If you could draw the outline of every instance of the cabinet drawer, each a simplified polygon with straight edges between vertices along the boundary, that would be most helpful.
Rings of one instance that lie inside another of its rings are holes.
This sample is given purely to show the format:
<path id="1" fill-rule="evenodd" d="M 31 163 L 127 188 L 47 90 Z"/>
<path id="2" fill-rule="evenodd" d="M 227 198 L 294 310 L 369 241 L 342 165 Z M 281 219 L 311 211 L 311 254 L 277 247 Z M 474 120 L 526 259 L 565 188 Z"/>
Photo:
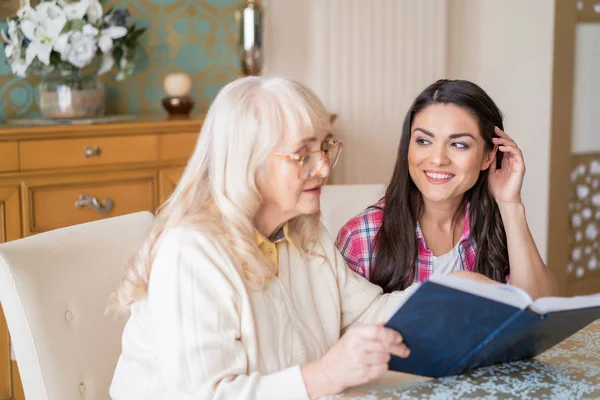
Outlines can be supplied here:
<path id="1" fill-rule="evenodd" d="M 18 146 L 17 142 L 0 142 L 0 172 L 13 171 L 17 171 L 19 168 L 19 163 L 18 159 L 19 155 Z"/>
<path id="2" fill-rule="evenodd" d="M 194 150 L 196 142 L 199 136 L 199 133 L 184 133 L 182 134 L 175 134 L 161 135 L 158 140 L 158 157 L 160 161 L 173 160 L 187 160 L 192 154 Z"/>
<path id="3" fill-rule="evenodd" d="M 25 229 L 25 235 L 32 234 L 100 219 L 146 210 L 151 212 L 155 211 L 155 178 L 151 176 L 116 180 L 87 183 L 61 183 L 44 185 L 26 186 L 26 193 L 25 200 L 29 216 L 24 219 L 29 222 Z"/>
<path id="4" fill-rule="evenodd" d="M 20 145 L 20 156 L 21 170 L 34 170 L 115 164 L 155 161 L 157 156 L 157 135 L 146 135 L 144 136 L 118 137 L 100 137 L 48 140 L 22 141 Z"/>

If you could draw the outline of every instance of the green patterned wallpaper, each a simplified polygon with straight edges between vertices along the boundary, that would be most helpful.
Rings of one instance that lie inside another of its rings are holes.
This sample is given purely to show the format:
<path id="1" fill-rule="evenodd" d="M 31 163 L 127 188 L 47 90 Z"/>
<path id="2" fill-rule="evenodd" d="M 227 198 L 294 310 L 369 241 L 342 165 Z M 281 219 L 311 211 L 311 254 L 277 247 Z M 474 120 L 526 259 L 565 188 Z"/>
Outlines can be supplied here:
<path id="1" fill-rule="evenodd" d="M 162 82 L 166 74 L 173 72 L 188 72 L 192 78 L 193 86 L 191 95 L 197 103 L 194 111 L 204 110 L 223 85 L 241 74 L 235 44 L 234 10 L 242 4 L 243 0 L 107 0 L 102 2 L 105 12 L 113 5 L 129 9 L 136 24 L 148 28 L 141 38 L 141 49 L 138 56 L 135 74 L 124 81 L 118 83 L 113 72 L 101 77 L 107 88 L 106 114 L 163 112 L 160 102 L 165 95 Z M 37 104 L 37 88 L 40 78 L 36 76 L 28 76 L 25 80 L 12 75 L 4 56 L 4 51 L 0 51 L 0 118 L 23 118 L 40 116 Z"/>

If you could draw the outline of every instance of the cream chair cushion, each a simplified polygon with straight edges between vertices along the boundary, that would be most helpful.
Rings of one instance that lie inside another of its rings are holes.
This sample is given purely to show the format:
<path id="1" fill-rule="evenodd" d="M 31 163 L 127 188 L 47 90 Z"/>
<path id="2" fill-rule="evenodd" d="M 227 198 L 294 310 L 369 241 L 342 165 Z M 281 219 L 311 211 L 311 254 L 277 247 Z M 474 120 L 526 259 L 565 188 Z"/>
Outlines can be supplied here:
<path id="1" fill-rule="evenodd" d="M 321 203 L 322 222 L 335 240 L 339 230 L 347 221 L 358 214 L 369 206 L 375 203 L 384 196 L 386 186 L 383 184 L 357 184 L 353 185 L 327 185 L 322 188 Z"/>
<path id="2" fill-rule="evenodd" d="M 26 399 L 33 400 L 109 399 L 108 390 L 121 348 L 121 336 L 127 316 L 105 315 L 107 300 L 116 287 L 127 262 L 141 246 L 153 221 L 152 213 L 142 212 L 60 229 L 0 245 L 0 299 L 11 335 L 13 348 L 20 371 Z"/>

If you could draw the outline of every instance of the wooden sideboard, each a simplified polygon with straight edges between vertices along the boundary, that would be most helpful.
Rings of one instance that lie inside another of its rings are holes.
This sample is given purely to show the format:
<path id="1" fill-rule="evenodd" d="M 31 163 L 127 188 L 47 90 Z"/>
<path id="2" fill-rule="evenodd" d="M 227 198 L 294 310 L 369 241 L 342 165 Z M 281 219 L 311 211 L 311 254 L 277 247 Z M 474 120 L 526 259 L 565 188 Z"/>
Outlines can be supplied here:
<path id="1" fill-rule="evenodd" d="M 0 243 L 62 227 L 144 210 L 153 212 L 172 192 L 186 163 L 194 148 L 203 118 L 177 119 L 140 116 L 130 121 L 87 125 L 0 125 Z M 8 329 L 0 306 L 0 400 L 10 399 L 19 400 L 24 399 L 16 363 L 11 361 Z"/>

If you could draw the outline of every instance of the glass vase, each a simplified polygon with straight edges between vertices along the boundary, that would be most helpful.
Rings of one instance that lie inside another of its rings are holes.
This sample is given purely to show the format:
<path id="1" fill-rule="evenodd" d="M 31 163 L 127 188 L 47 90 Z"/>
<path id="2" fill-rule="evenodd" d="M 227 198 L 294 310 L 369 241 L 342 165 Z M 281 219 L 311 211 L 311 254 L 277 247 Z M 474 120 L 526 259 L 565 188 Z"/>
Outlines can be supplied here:
<path id="1" fill-rule="evenodd" d="M 62 119 L 91 118 L 103 116 L 105 111 L 105 92 L 104 87 L 97 75 L 83 76 L 79 70 L 68 71 L 63 70 L 44 77 L 39 86 L 39 104 L 41 113 L 45 118 Z"/>

